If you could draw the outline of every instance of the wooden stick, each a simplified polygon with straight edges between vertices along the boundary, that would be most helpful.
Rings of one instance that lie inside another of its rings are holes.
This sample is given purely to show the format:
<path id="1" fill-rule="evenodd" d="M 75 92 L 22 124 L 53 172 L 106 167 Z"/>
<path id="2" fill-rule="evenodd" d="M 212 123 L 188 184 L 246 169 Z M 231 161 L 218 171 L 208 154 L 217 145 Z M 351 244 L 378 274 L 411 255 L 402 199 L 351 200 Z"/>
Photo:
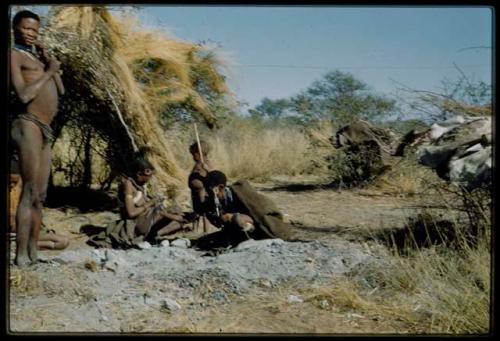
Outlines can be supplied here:
<path id="1" fill-rule="evenodd" d="M 203 155 L 203 153 L 201 147 L 199 136 L 197 129 L 196 123 L 194 123 L 194 126 L 196 138 L 198 149 L 200 157 L 202 163 L 204 162 Z"/>
<path id="2" fill-rule="evenodd" d="M 124 127 L 131 141 L 134 151 L 135 152 L 137 152 L 139 149 L 136 144 L 132 135 L 129 129 L 124 120 L 120 110 L 117 104 L 116 103 L 114 98 L 109 90 L 110 89 L 106 89 L 109 96 L 115 108 L 121 123 Z"/>
<path id="3" fill-rule="evenodd" d="M 204 163 L 203 154 L 201 147 L 201 145 L 197 128 L 196 123 L 194 123 L 194 126 L 197 144 L 201 162 Z M 202 215 L 203 225 L 203 232 L 205 233 L 207 232 L 206 219 L 204 214 Z"/>

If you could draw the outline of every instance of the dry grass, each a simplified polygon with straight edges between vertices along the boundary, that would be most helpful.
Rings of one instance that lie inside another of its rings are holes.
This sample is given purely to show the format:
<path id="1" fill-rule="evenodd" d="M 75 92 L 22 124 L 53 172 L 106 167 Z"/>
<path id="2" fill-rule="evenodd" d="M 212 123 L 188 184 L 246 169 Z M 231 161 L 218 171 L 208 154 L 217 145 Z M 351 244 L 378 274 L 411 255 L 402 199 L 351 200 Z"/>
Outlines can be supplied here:
<path id="1" fill-rule="evenodd" d="M 440 197 L 439 201 L 448 207 L 445 217 L 453 217 L 452 243 L 424 247 L 415 245 L 415 238 L 410 234 L 404 245 L 395 246 L 385 257 L 389 264 L 371 264 L 355 275 L 357 281 L 368 282 L 373 287 L 380 289 L 374 297 L 390 297 L 395 305 L 406 305 L 409 301 L 415 307 L 411 310 L 407 310 L 409 315 L 419 316 L 413 323 L 416 329 L 423 333 L 478 334 L 486 334 L 490 332 L 491 302 L 491 251 L 490 247 L 491 235 L 491 226 L 490 213 L 482 208 L 489 206 L 483 202 L 491 202 L 487 192 L 473 193 L 456 192 L 454 197 L 449 195 Z M 431 216 L 430 210 L 419 216 L 435 221 L 442 220 L 442 216 Z M 451 231 L 436 231 L 445 234 Z M 474 203 L 469 202 L 474 198 Z"/>
<path id="2" fill-rule="evenodd" d="M 200 131 L 201 138 L 211 145 L 210 159 L 218 169 L 224 172 L 232 179 L 246 179 L 263 180 L 273 175 L 286 175 L 293 176 L 311 171 L 311 165 L 322 160 L 320 155 L 316 154 L 312 141 L 297 128 L 287 127 L 262 127 L 244 118 L 234 118 L 221 128 L 213 131 L 205 130 Z M 194 161 L 189 153 L 189 145 L 195 141 L 194 131 L 188 127 L 166 132 L 176 158 L 183 169 L 190 170 Z"/>
<path id="3" fill-rule="evenodd" d="M 408 196 L 412 196 L 422 194 L 426 194 L 430 187 L 436 184 L 442 184 L 446 182 L 439 178 L 431 168 L 421 166 L 413 153 L 402 158 L 396 157 L 393 158 L 391 168 L 368 184 L 368 187 L 389 194 Z"/>
<path id="4" fill-rule="evenodd" d="M 211 124 L 216 121 L 216 113 L 209 111 L 205 93 L 200 92 L 199 84 L 204 83 L 203 91 L 222 96 L 229 92 L 219 69 L 221 63 L 216 54 L 201 45 L 181 41 L 155 31 L 148 31 L 131 19 L 116 19 L 102 6 L 54 6 L 49 16 L 44 38 L 48 46 L 62 62 L 63 77 L 67 90 L 63 114 L 57 116 L 58 124 L 69 124 L 74 135 L 81 136 L 90 129 L 105 142 L 106 160 L 115 170 L 124 171 L 135 147 L 148 146 L 152 148 L 150 158 L 157 170 L 157 187 L 173 196 L 184 181 L 183 174 L 172 154 L 159 123 L 159 109 L 167 106 L 189 101 L 194 111 Z M 118 112 L 122 114 L 125 125 L 121 121 Z M 149 67 L 152 61 L 155 67 Z"/>

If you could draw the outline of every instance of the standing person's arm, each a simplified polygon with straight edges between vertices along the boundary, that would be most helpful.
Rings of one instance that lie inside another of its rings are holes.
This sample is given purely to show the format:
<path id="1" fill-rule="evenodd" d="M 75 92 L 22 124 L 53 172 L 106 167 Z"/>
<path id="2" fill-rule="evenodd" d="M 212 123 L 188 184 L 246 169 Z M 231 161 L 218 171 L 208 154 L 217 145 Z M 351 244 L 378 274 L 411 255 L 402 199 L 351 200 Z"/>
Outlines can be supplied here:
<path id="1" fill-rule="evenodd" d="M 54 76 L 54 80 L 57 87 L 58 91 L 60 95 L 64 95 L 65 94 L 65 90 L 61 77 L 59 73 L 56 73 Z"/>
<path id="2" fill-rule="evenodd" d="M 51 60 L 51 59 L 44 44 L 42 42 L 38 41 L 34 43 L 39 52 L 45 60 L 46 62 Z M 59 72 L 56 72 L 53 76 L 56 86 L 60 95 L 64 95 L 65 93 L 65 89 Z"/>
<path id="3" fill-rule="evenodd" d="M 38 79 L 31 84 L 27 85 L 22 74 L 21 67 L 21 56 L 17 53 L 15 51 L 11 51 L 11 81 L 14 89 L 18 97 L 22 103 L 26 104 L 36 98 L 44 85 L 59 69 L 60 64 L 57 60 L 53 59 L 49 61 L 49 67 L 47 71 Z"/>

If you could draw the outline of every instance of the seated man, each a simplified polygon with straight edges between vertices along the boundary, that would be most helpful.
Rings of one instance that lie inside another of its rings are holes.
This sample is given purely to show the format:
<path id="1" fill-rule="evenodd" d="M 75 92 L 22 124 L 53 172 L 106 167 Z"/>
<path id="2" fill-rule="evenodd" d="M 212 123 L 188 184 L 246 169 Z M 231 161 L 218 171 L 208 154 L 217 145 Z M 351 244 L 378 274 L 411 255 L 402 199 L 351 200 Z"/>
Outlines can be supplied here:
<path id="1" fill-rule="evenodd" d="M 207 173 L 215 169 L 208 157 L 210 146 L 207 142 L 200 140 L 201 154 L 196 141 L 188 148 L 191 154 L 195 163 L 188 179 L 188 185 L 191 190 L 191 194 L 194 212 L 200 215 L 204 215 L 204 210 L 203 206 L 207 195 L 205 187 L 205 182 Z"/>
<path id="2" fill-rule="evenodd" d="M 270 199 L 259 193 L 245 180 L 239 181 L 229 186 L 226 185 L 227 181 L 225 174 L 219 171 L 210 171 L 206 178 L 207 191 L 209 195 L 209 201 L 212 205 L 209 206 L 207 216 L 211 223 L 218 227 L 222 228 L 222 232 L 228 237 L 230 244 L 234 246 L 240 242 L 249 238 L 256 239 L 279 238 L 287 240 L 290 236 L 290 228 L 288 224 L 283 221 L 283 217 L 274 203 Z"/>

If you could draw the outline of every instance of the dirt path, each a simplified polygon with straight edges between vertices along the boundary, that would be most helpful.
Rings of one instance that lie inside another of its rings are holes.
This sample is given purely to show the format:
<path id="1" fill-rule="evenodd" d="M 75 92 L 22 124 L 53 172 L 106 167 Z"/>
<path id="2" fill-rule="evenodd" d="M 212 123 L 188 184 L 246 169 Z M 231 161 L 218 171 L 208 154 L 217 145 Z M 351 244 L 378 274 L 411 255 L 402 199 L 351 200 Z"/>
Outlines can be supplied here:
<path id="1" fill-rule="evenodd" d="M 187 249 L 153 247 L 147 250 L 95 250 L 85 244 L 87 237 L 79 232 L 82 225 L 102 226 L 118 217 L 114 212 L 99 212 L 80 214 L 71 210 L 45 209 L 45 224 L 71 239 L 71 246 L 62 252 L 50 251 L 40 252 L 45 261 L 24 270 L 11 267 L 10 326 L 13 331 L 151 332 L 240 333 L 383 333 L 414 332 L 405 321 L 360 313 L 350 306 L 319 294 L 322 290 L 343 281 L 345 277 L 356 265 L 378 260 L 377 252 L 356 241 L 362 231 L 403 226 L 408 216 L 415 212 L 416 199 L 381 195 L 365 190 L 339 190 L 322 186 L 318 181 L 299 180 L 293 182 L 278 180 L 254 186 L 276 202 L 292 225 L 298 242 L 293 243 L 265 241 L 215 257 L 204 257 L 203 252 Z M 179 304 L 168 307 L 167 300 L 172 300 Z"/>

